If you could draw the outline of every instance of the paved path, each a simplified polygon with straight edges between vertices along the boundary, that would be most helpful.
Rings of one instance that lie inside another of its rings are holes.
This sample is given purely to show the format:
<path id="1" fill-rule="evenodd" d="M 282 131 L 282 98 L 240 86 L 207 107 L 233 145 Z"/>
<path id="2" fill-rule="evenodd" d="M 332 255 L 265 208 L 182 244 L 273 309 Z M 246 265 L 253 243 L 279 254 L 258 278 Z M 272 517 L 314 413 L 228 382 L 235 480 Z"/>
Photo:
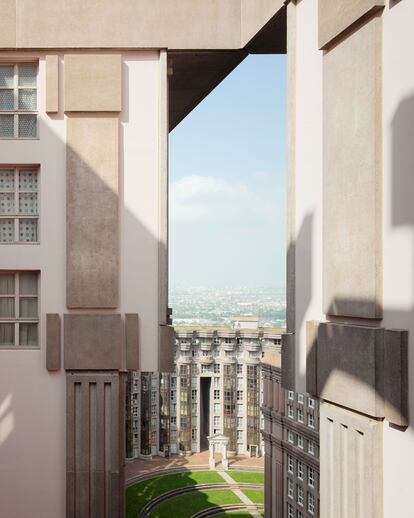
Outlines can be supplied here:
<path id="1" fill-rule="evenodd" d="M 250 506 L 251 505 L 256 505 L 239 489 L 232 489 L 234 493 L 238 496 L 243 503 Z M 217 473 L 221 475 L 224 480 L 229 484 L 236 484 L 236 483 L 232 477 L 225 471 L 217 470 Z M 253 511 L 250 511 L 250 514 L 255 518 L 262 518 L 261 515 Z"/>
<path id="2" fill-rule="evenodd" d="M 168 458 L 155 456 L 151 459 L 135 459 L 131 461 L 127 461 L 126 466 L 125 478 L 128 480 L 140 475 L 161 469 L 180 468 L 186 468 L 191 469 L 196 466 L 199 467 L 205 467 L 208 471 L 209 467 L 209 451 L 193 454 L 189 456 L 183 456 L 175 455 Z M 263 469 L 264 465 L 264 458 L 251 458 L 243 456 L 234 456 L 229 458 L 229 465 L 232 469 L 255 468 L 259 468 Z M 221 454 L 216 454 L 216 460 L 218 469 L 220 469 L 221 458 Z"/>

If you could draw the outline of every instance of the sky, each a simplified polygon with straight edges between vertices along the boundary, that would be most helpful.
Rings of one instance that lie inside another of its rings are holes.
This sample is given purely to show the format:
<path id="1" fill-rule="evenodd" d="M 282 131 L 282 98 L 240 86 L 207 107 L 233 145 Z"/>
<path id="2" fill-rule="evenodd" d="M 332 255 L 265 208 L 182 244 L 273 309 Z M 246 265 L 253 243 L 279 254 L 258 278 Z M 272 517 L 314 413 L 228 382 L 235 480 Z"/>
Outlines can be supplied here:
<path id="1" fill-rule="evenodd" d="M 286 56 L 252 55 L 247 58 L 171 132 L 169 144 L 169 172 L 170 216 L 169 239 L 171 287 L 207 286 L 216 288 L 259 287 L 285 287 L 286 166 Z"/>

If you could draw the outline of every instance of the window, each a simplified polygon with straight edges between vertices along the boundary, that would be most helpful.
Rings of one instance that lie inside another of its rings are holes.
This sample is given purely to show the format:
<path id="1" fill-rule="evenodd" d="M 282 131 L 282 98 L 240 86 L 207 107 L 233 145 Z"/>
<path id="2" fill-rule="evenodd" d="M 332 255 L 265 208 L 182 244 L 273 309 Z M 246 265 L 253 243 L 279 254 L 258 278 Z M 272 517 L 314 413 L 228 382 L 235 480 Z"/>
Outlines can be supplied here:
<path id="1" fill-rule="evenodd" d="M 207 373 L 211 372 L 211 368 L 210 367 L 212 366 L 208 365 L 203 365 L 205 364 L 201 365 L 201 373 L 204 374 L 202 373 Z"/>
<path id="2" fill-rule="evenodd" d="M 309 440 L 308 443 L 308 453 L 312 454 L 310 455 L 315 455 L 315 443 L 313 441 Z"/>
<path id="3" fill-rule="evenodd" d="M 176 426 L 177 424 L 177 418 L 176 416 L 172 416 L 171 419 L 171 426 Z"/>
<path id="4" fill-rule="evenodd" d="M 311 398 L 308 398 L 308 406 L 310 409 L 314 409 L 315 407 L 315 400 Z"/>
<path id="5" fill-rule="evenodd" d="M 237 428 L 243 428 L 243 417 L 237 417 Z"/>
<path id="6" fill-rule="evenodd" d="M 299 485 L 297 485 L 297 501 L 298 505 L 303 506 L 304 500 L 304 495 L 303 488 Z"/>
<path id="7" fill-rule="evenodd" d="M 0 242 L 38 242 L 38 173 L 37 169 L 25 167 L 26 168 L 0 168 Z"/>
<path id="8" fill-rule="evenodd" d="M 197 403 L 193 403 L 195 402 L 191 403 L 191 412 L 193 417 L 197 415 Z"/>
<path id="9" fill-rule="evenodd" d="M 170 393 L 170 399 L 171 401 L 175 401 L 176 399 L 176 390 L 171 390 Z"/>
<path id="10" fill-rule="evenodd" d="M 304 440 L 303 436 L 299 435 L 297 437 L 297 446 L 302 449 L 304 448 Z"/>
<path id="11" fill-rule="evenodd" d="M 289 454 L 287 454 L 287 469 L 288 473 L 294 474 L 294 461 L 293 457 Z"/>
<path id="12" fill-rule="evenodd" d="M 214 388 L 218 389 L 219 387 L 220 389 L 220 378 L 218 377 L 214 377 Z"/>
<path id="13" fill-rule="evenodd" d="M 297 518 L 303 518 L 303 514 L 302 512 L 298 510 L 297 513 Z"/>
<path id="14" fill-rule="evenodd" d="M 237 430 L 237 440 L 242 440 L 243 438 L 243 430 Z"/>
<path id="15" fill-rule="evenodd" d="M 0 138 L 5 138 L 9 139 L 18 138 L 36 138 L 37 132 L 37 64 L 21 64 L 17 65 L 9 64 L 0 65 Z"/>
<path id="16" fill-rule="evenodd" d="M 303 410 L 300 408 L 298 408 L 297 413 L 297 418 L 298 422 L 303 423 L 304 421 L 304 417 Z"/>
<path id="17" fill-rule="evenodd" d="M 290 400 L 294 400 L 294 392 L 290 390 L 288 392 L 288 399 Z"/>
<path id="18" fill-rule="evenodd" d="M 315 508 L 315 498 L 313 494 L 309 493 L 307 495 L 307 509 L 309 513 L 314 514 Z"/>
<path id="19" fill-rule="evenodd" d="M 312 414 L 308 414 L 308 425 L 310 428 L 314 428 L 314 415 Z"/>
<path id="20" fill-rule="evenodd" d="M 214 400 L 219 400 L 220 398 L 220 390 L 214 390 Z"/>
<path id="21" fill-rule="evenodd" d="M 287 405 L 287 413 L 288 417 L 294 419 L 294 410 L 292 405 Z"/>
<path id="22" fill-rule="evenodd" d="M 291 504 L 287 503 L 287 508 L 288 518 L 295 518 L 294 515 L 294 510 Z"/>
<path id="23" fill-rule="evenodd" d="M 308 485 L 313 488 L 315 484 L 315 471 L 312 467 L 308 467 Z"/>
<path id="24" fill-rule="evenodd" d="M 12 347 L 16 346 L 25 347 L 38 347 L 38 272 L 18 272 L 0 273 L 0 347 Z"/>
<path id="25" fill-rule="evenodd" d="M 220 404 L 218 403 L 214 403 L 214 414 L 220 414 Z"/>
<path id="26" fill-rule="evenodd" d="M 287 494 L 289 498 L 293 499 L 294 497 L 294 485 L 292 481 L 288 477 L 287 482 Z"/>
<path id="27" fill-rule="evenodd" d="M 244 404 L 242 403 L 238 403 L 237 406 L 237 414 L 239 415 L 243 415 L 244 413 Z"/>
<path id="28" fill-rule="evenodd" d="M 298 394 L 298 404 L 303 404 L 304 402 L 304 396 L 302 394 Z"/>
<path id="29" fill-rule="evenodd" d="M 197 429 L 195 428 L 194 427 L 191 431 L 191 436 L 192 440 L 197 440 Z"/>
<path id="30" fill-rule="evenodd" d="M 214 416 L 214 427 L 219 428 L 220 426 L 220 416 Z"/>
<path id="31" fill-rule="evenodd" d="M 225 338 L 225 343 L 227 344 L 231 344 L 233 342 L 232 338 Z"/>
<path id="32" fill-rule="evenodd" d="M 243 399 L 243 391 L 241 390 L 237 390 L 237 399 L 238 401 L 242 401 Z"/>
<path id="33" fill-rule="evenodd" d="M 192 401 L 196 401 L 197 399 L 197 389 L 192 389 L 191 392 L 191 397 Z"/>
<path id="34" fill-rule="evenodd" d="M 214 337 L 213 342 L 213 343 L 217 345 L 220 344 L 220 339 L 218 337 Z"/>
<path id="35" fill-rule="evenodd" d="M 243 389 L 243 386 L 244 382 L 243 378 L 237 378 L 237 388 L 239 389 Z"/>
<path id="36" fill-rule="evenodd" d="M 290 430 L 288 430 L 287 434 L 287 438 L 288 442 L 292 443 L 293 445 L 294 441 L 294 433 Z"/>
<path id="37" fill-rule="evenodd" d="M 237 368 L 237 374 L 243 374 L 243 365 L 241 364 L 237 364 L 236 370 Z"/>
<path id="38" fill-rule="evenodd" d="M 303 462 L 298 460 L 297 463 L 297 475 L 298 479 L 303 480 L 304 478 L 304 467 Z"/>
<path id="39" fill-rule="evenodd" d="M 214 364 L 214 372 L 215 374 L 219 374 L 220 372 L 220 364 Z"/>

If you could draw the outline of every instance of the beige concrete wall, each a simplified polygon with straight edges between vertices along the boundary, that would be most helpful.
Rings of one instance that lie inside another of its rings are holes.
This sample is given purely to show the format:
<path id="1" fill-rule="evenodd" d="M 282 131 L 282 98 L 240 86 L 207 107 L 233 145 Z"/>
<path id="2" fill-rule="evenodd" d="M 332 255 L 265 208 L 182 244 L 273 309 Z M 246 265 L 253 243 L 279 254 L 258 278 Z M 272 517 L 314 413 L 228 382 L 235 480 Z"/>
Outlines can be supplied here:
<path id="1" fill-rule="evenodd" d="M 72 114 L 67 117 L 67 301 L 68 308 L 114 308 L 118 306 L 119 300 L 119 230 L 118 207 L 119 183 L 119 149 L 118 145 L 119 123 L 117 116 L 82 115 L 76 116 Z"/>
<path id="2" fill-rule="evenodd" d="M 303 393 L 306 391 L 306 320 L 322 320 L 322 236 L 321 232 L 322 222 L 322 56 L 317 46 L 318 28 L 317 20 L 318 4 L 316 0 L 307 0 L 296 5 L 296 54 L 295 77 L 295 113 L 294 117 L 295 131 L 295 236 L 296 240 L 295 253 L 296 329 L 296 390 Z"/>
<path id="3" fill-rule="evenodd" d="M 29 514 L 45 518 L 60 518 L 65 516 L 65 377 L 63 372 L 49 373 L 46 369 L 46 313 L 63 313 L 65 308 L 65 152 L 65 124 L 62 113 L 51 118 L 45 114 L 45 56 L 41 53 L 39 67 L 39 139 L 21 142 L 9 140 L 0 140 L 0 151 L 1 163 L 16 164 L 40 164 L 40 245 L 0 245 L 0 269 L 31 269 L 42 270 L 40 281 L 40 322 L 39 329 L 40 349 L 28 351 L 0 350 L 0 515 L 10 518 L 20 518 Z M 11 55 L 0 54 L 0 60 L 24 58 L 27 54 L 14 53 Z"/>
<path id="4" fill-rule="evenodd" d="M 241 0 L 211 0 L 207 2 L 203 0 L 126 0 L 122 1 L 104 0 L 89 2 L 57 0 L 15 0 L 10 5 L 8 22 L 11 26 L 2 37 L 4 46 L 28 48 L 112 48 L 116 47 L 133 48 L 161 48 L 192 49 L 215 48 L 219 49 L 240 48 Z M 14 40 L 13 26 L 14 4 L 16 8 L 16 40 Z"/>
<path id="5" fill-rule="evenodd" d="M 410 427 L 404 431 L 385 425 L 384 430 L 384 514 L 386 518 L 401 515 L 409 515 L 412 511 L 411 459 L 414 455 L 414 432 L 413 427 L 414 405 L 414 341 L 414 211 L 411 194 L 414 190 L 413 175 L 414 149 L 411 136 L 414 128 L 414 68 L 411 63 L 414 52 L 414 42 L 412 24 L 414 17 L 414 3 L 409 0 L 390 3 L 384 11 L 383 67 L 384 87 L 383 107 L 384 127 L 384 209 L 383 232 L 384 276 L 384 310 L 383 325 L 388 328 L 402 328 L 409 330 L 409 401 Z"/>
<path id="6" fill-rule="evenodd" d="M 47 55 L 46 58 L 46 111 L 49 113 L 55 113 L 59 111 L 59 59 L 58 55 L 54 54 L 55 55 Z"/>
<path id="7" fill-rule="evenodd" d="M 329 404 L 324 402 L 320 407 L 320 429 L 322 445 L 320 461 L 320 485 L 321 505 L 320 512 L 321 518 L 335 517 L 348 518 L 380 518 L 383 514 L 383 504 L 381 496 L 383 468 L 381 455 L 383 438 L 383 423 Z"/>
<path id="8" fill-rule="evenodd" d="M 375 17 L 324 55 L 324 103 L 323 107 L 324 121 L 324 149 L 323 182 L 324 196 L 323 257 L 324 309 L 327 314 L 365 318 L 379 318 L 382 313 L 382 96 L 381 56 L 382 42 L 382 18 Z"/>
<path id="9" fill-rule="evenodd" d="M 340 35 L 350 29 L 352 25 L 361 20 L 362 17 L 371 15 L 376 11 L 384 7 L 386 0 L 319 0 L 319 47 L 324 48 L 328 46 Z"/>
<path id="10" fill-rule="evenodd" d="M 65 96 L 64 107 L 65 111 L 76 112 L 120 112 L 122 103 L 121 92 L 121 54 L 112 54 L 94 53 L 92 54 L 65 54 L 64 59 L 64 66 Z"/>
<path id="11" fill-rule="evenodd" d="M 121 114 L 121 146 L 125 151 L 121 161 L 121 184 L 120 191 L 121 217 L 121 265 L 120 269 L 121 313 L 138 313 L 140 321 L 140 363 L 142 371 L 156 371 L 158 367 L 158 359 L 159 261 L 160 246 L 161 176 L 159 145 L 165 134 L 160 125 L 160 74 L 165 73 L 165 68 L 160 61 L 159 52 L 151 51 L 125 53 L 123 65 L 123 76 L 129 78 L 129 82 L 124 81 L 123 88 L 124 105 Z"/>

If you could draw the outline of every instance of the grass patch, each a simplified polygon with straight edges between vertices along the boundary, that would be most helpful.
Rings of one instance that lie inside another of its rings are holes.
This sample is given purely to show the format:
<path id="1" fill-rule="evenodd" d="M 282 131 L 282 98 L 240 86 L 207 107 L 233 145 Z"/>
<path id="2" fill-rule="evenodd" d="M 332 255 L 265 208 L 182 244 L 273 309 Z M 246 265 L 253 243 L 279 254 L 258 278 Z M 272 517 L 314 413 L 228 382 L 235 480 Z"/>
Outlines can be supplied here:
<path id="1" fill-rule="evenodd" d="M 194 471 L 192 472 L 185 472 L 158 476 L 138 483 L 131 486 L 126 489 L 126 514 L 127 518 L 136 518 L 139 511 L 153 499 L 162 494 L 171 490 L 200 484 L 213 483 L 223 483 L 222 477 L 214 471 Z"/>
<path id="2" fill-rule="evenodd" d="M 251 516 L 250 512 L 236 511 L 232 511 L 234 512 L 229 512 L 218 515 L 216 515 L 216 518 L 225 518 L 229 517 L 236 518 L 243 518 L 247 516 L 251 517 Z"/>
<path id="3" fill-rule="evenodd" d="M 189 518 L 194 514 L 202 510 L 212 507 L 230 504 L 240 503 L 240 499 L 230 490 L 224 489 L 210 489 L 212 490 L 198 491 L 190 494 L 178 496 L 160 504 L 151 514 L 151 518 Z"/>
<path id="4" fill-rule="evenodd" d="M 258 504 L 264 504 L 264 492 L 263 490 L 255 489 L 242 489 L 242 491 L 253 503 Z"/>
<path id="5" fill-rule="evenodd" d="M 229 471 L 228 474 L 235 482 L 240 483 L 249 483 L 264 484 L 264 472 L 251 472 L 233 471 Z"/>

